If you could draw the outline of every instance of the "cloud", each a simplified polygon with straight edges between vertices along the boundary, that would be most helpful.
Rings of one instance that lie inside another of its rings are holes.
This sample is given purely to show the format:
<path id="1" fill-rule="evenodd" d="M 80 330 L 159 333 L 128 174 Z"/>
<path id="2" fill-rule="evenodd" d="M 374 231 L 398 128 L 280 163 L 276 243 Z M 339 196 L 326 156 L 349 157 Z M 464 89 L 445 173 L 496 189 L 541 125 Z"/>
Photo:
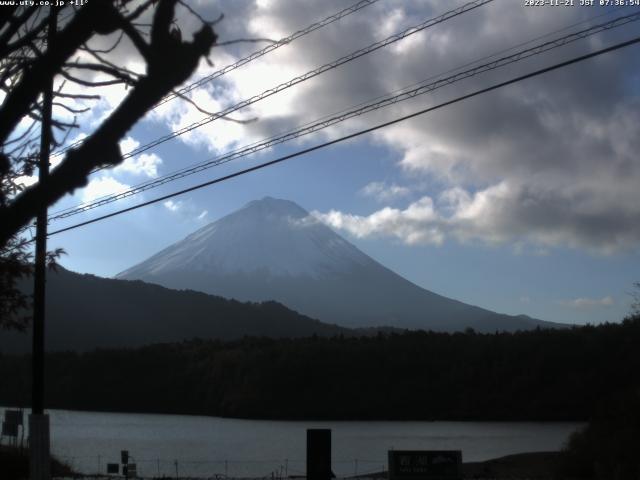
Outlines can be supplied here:
<path id="1" fill-rule="evenodd" d="M 317 217 L 332 227 L 345 231 L 357 237 L 382 236 L 394 237 L 408 244 L 440 245 L 449 237 L 463 243 L 475 241 L 490 245 L 525 244 L 536 246 L 535 251 L 545 251 L 544 247 L 570 246 L 604 254 L 635 247 L 640 236 L 640 205 L 620 197 L 633 196 L 632 192 L 610 192 L 610 206 L 602 202 L 594 202 L 588 191 L 576 198 L 574 192 L 505 181 L 474 192 L 457 187 L 443 191 L 436 199 L 426 196 L 402 209 L 386 207 L 364 216 L 351 214 L 334 210 L 327 213 L 316 212 Z M 617 209 L 618 216 L 605 215 L 606 211 Z M 629 218 L 636 218 L 636 222 L 629 225 L 625 222 Z"/>
<path id="2" fill-rule="evenodd" d="M 37 174 L 36 175 L 32 175 L 30 176 L 26 175 L 18 176 L 15 180 L 16 184 L 20 185 L 24 187 L 28 187 L 37 183 L 39 178 Z"/>
<path id="3" fill-rule="evenodd" d="M 162 163 L 161 158 L 154 154 L 143 153 L 134 157 L 128 158 L 121 164 L 116 167 L 111 169 L 108 174 L 91 180 L 86 187 L 79 192 L 79 196 L 82 202 L 90 202 L 104 196 L 112 195 L 129 190 L 132 186 L 121 180 L 122 173 L 126 173 L 132 175 L 153 178 L 158 176 L 158 168 Z M 129 136 L 120 142 L 121 150 L 125 153 L 138 147 L 141 143 Z M 52 166 L 55 166 L 63 160 L 63 156 L 52 157 Z M 35 183 L 36 177 L 31 178 L 25 177 L 24 182 L 28 182 Z M 87 136 L 81 133 L 76 139 L 82 139 Z"/>
<path id="4" fill-rule="evenodd" d="M 182 202 L 180 201 L 176 201 L 168 200 L 163 203 L 163 204 L 169 211 L 174 212 L 174 213 L 179 211 L 180 210 L 182 206 Z"/>
<path id="5" fill-rule="evenodd" d="M 333 210 L 327 213 L 313 212 L 315 216 L 334 228 L 344 230 L 357 237 L 361 238 L 376 235 L 381 235 L 395 237 L 410 245 L 419 244 L 427 244 L 438 245 L 442 244 L 445 238 L 445 233 L 443 229 L 443 222 L 436 211 L 432 199 L 428 197 L 424 197 L 403 210 L 387 207 L 377 211 L 368 216 L 362 216 L 346 214 Z"/>
<path id="6" fill-rule="evenodd" d="M 377 24 L 387 16 L 380 12 L 371 18 L 357 13 L 342 19 L 338 23 L 315 32 L 229 73 L 219 80 L 190 94 L 191 99 L 206 110 L 215 112 L 290 80 L 355 49 L 380 39 Z M 365 99 L 370 89 L 367 81 L 358 86 L 349 81 L 344 82 L 338 94 L 333 88 L 344 72 L 336 70 L 301 83 L 232 114 L 234 118 L 258 118 L 256 123 L 241 125 L 217 120 L 180 137 L 182 141 L 193 146 L 204 146 L 213 152 L 227 150 L 239 144 L 245 144 L 286 131 L 295 126 L 326 114 L 340 110 L 359 98 Z M 244 27 L 234 31 L 233 36 L 245 38 L 282 38 L 306 25 L 344 8 L 344 3 L 337 0 L 319 3 L 306 1 L 303 8 L 292 9 L 288 2 L 278 1 L 258 2 L 246 13 Z M 173 101 L 158 109 L 154 115 L 158 121 L 170 123 L 173 130 L 185 127 L 206 117 L 186 102 Z M 202 77 L 226 64 L 233 63 L 248 51 L 217 50 L 216 67 L 200 69 L 197 76 Z M 368 63 L 364 61 L 357 75 L 367 75 Z M 328 80 L 332 92 L 326 92 L 324 85 Z M 223 2 L 224 9 L 238 2 Z M 206 4 L 202 4 L 203 14 L 207 14 Z M 366 11 L 371 14 L 373 10 L 370 6 Z"/>
<path id="7" fill-rule="evenodd" d="M 563 306 L 570 308 L 579 309 L 587 309 L 604 308 L 612 306 L 614 303 L 614 299 L 610 296 L 606 296 L 599 299 L 589 298 L 583 297 L 570 300 L 565 300 L 558 302 Z"/>
<path id="8" fill-rule="evenodd" d="M 92 179 L 88 184 L 81 192 L 81 198 L 83 202 L 89 202 L 101 197 L 128 190 L 130 186 L 121 182 L 110 176 L 103 176 L 103 177 Z"/>
<path id="9" fill-rule="evenodd" d="M 187 199 L 178 201 L 170 200 L 163 202 L 164 207 L 173 214 L 177 215 L 181 221 L 192 222 L 200 222 L 207 221 L 208 214 L 208 210 L 203 210 L 197 206 L 191 201 Z"/>
<path id="10" fill-rule="evenodd" d="M 136 175 L 143 176 L 150 178 L 154 178 L 158 176 L 158 168 L 162 163 L 162 159 L 157 155 L 153 153 L 149 154 L 147 153 L 143 153 L 139 155 L 125 159 L 123 163 L 114 168 L 112 172 L 119 173 L 124 173 L 124 172 Z"/>
<path id="11" fill-rule="evenodd" d="M 158 168 L 162 163 L 162 159 L 154 153 L 146 153 L 146 152 L 126 159 L 119 165 L 113 169 L 114 174 L 126 172 L 131 174 L 145 176 L 150 178 L 154 178 L 158 176 Z M 123 154 L 132 151 L 140 146 L 140 142 L 129 136 L 120 142 L 120 147 Z"/>
<path id="12" fill-rule="evenodd" d="M 387 201 L 406 196 L 411 193 L 411 189 L 407 187 L 398 185 L 394 183 L 388 185 L 384 182 L 371 182 L 361 189 L 361 193 L 366 196 L 372 197 L 380 201 Z"/>
<path id="13" fill-rule="evenodd" d="M 604 253 L 635 249 L 640 245 L 640 134 L 640 99 L 636 89 L 640 60 L 633 50 L 622 50 L 456 104 L 384 129 L 366 138 L 392 158 L 397 171 L 433 186 L 429 196 L 400 208 L 385 207 L 363 216 L 337 211 L 321 214 L 328 223 L 359 236 L 384 235 L 412 244 L 440 244 L 450 238 L 463 242 L 476 241 L 493 244 L 530 243 L 540 250 L 568 247 Z M 216 153 L 262 139 L 410 85 L 526 41 L 604 13 L 601 8 L 526 9 L 518 2 L 495 2 L 456 17 L 416 35 L 330 71 L 235 113 L 234 117 L 259 119 L 255 123 L 244 125 L 217 120 L 178 138 L 187 145 L 202 147 Z M 189 94 L 201 106 L 214 112 L 454 7 L 436 0 L 390 0 L 379 2 L 262 57 Z M 224 10 L 225 20 L 215 27 L 222 41 L 243 38 L 279 38 L 345 7 L 343 0 L 299 1 L 293 9 L 289 0 L 242 2 L 197 0 L 195 7 L 205 18 L 215 18 Z M 323 139 L 386 121 L 620 40 L 626 32 L 615 30 L 468 80 L 340 124 L 297 142 Z M 146 117 L 150 121 L 175 130 L 205 117 L 185 101 L 176 100 L 166 103 Z M 213 50 L 214 67 L 202 63 L 192 82 L 262 46 L 254 44 L 238 44 Z M 406 186 L 373 181 L 361 191 L 383 203 L 407 198 Z M 119 172 L 156 176 L 161 160 L 153 154 L 144 154 L 121 165 Z M 109 59 L 139 70 L 143 64 L 127 38 Z M 126 93 L 121 87 L 101 89 L 106 99 L 91 113 L 96 119 L 113 109 Z M 197 20 L 180 6 L 179 23 L 185 38 L 199 26 Z M 109 46 L 114 37 L 91 39 L 97 47 Z M 573 30 L 613 18 L 605 16 L 581 25 Z"/>
<path id="14" fill-rule="evenodd" d="M 640 100 L 630 92 L 640 66 L 640 59 L 630 51 L 620 51 L 457 104 L 380 131 L 369 139 L 392 150 L 399 171 L 435 186 L 428 196 L 402 209 L 384 208 L 364 216 L 336 211 L 324 215 L 326 221 L 357 236 L 386 235 L 410 244 L 440 244 L 448 238 L 496 244 L 529 242 L 539 249 L 569 247 L 607 254 L 639 247 L 640 235 L 640 163 L 636 152 L 640 151 Z M 316 78 L 251 107 L 245 115 L 258 115 L 257 124 L 236 127 L 227 137 L 202 135 L 199 139 L 216 149 L 265 136 L 417 82 L 473 60 L 599 14 L 600 9 L 529 10 L 516 3 L 486 5 Z M 220 104 L 251 96 L 291 76 L 304 72 L 446 10 L 441 2 L 391 0 L 377 4 L 327 27 L 229 75 L 212 94 Z M 453 85 L 426 96 L 354 119 L 318 135 L 327 136 L 372 125 L 460 95 L 616 41 L 624 34 L 615 30 L 518 64 Z M 284 0 L 257 3 L 247 25 L 246 36 L 275 36 L 289 32 L 342 6 L 337 0 L 305 3 L 305 9 L 294 9 Z M 401 199 L 408 187 L 374 182 L 360 192 L 384 202 Z M 474 49 L 463 48 L 459 38 L 473 38 Z M 415 211 L 425 212 L 426 218 L 416 219 Z"/>

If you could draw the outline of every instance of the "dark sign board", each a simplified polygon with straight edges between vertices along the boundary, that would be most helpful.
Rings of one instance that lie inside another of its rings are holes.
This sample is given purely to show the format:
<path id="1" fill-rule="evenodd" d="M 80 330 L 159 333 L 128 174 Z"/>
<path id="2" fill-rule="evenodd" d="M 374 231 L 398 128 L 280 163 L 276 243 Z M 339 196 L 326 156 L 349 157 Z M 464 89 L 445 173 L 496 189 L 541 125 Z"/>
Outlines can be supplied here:
<path id="1" fill-rule="evenodd" d="M 331 463 L 331 429 L 307 429 L 307 480 L 329 480 L 332 478 Z"/>
<path id="2" fill-rule="evenodd" d="M 108 463 L 107 466 L 107 473 L 110 474 L 119 474 L 119 464 L 115 463 Z"/>
<path id="3" fill-rule="evenodd" d="M 13 423 L 9 423 L 3 420 L 2 425 L 2 435 L 4 436 L 17 437 L 18 435 L 18 425 Z"/>
<path id="4" fill-rule="evenodd" d="M 462 452 L 458 450 L 434 450 L 432 451 L 388 451 L 389 471 L 389 480 L 401 480 L 405 479 L 410 480 L 426 479 L 430 480 L 443 479 L 461 479 Z"/>
<path id="5" fill-rule="evenodd" d="M 122 450 L 121 453 L 121 464 L 126 465 L 128 464 L 129 454 L 130 453 L 126 450 Z"/>
<path id="6" fill-rule="evenodd" d="M 5 417 L 4 419 L 6 423 L 10 424 L 19 425 L 23 425 L 23 411 L 21 410 L 6 410 L 5 413 Z"/>
<path id="7" fill-rule="evenodd" d="M 138 476 L 137 475 L 137 468 L 136 464 L 129 464 L 127 465 L 123 465 L 122 470 L 124 471 L 122 472 L 125 477 L 129 477 L 129 478 Z"/>

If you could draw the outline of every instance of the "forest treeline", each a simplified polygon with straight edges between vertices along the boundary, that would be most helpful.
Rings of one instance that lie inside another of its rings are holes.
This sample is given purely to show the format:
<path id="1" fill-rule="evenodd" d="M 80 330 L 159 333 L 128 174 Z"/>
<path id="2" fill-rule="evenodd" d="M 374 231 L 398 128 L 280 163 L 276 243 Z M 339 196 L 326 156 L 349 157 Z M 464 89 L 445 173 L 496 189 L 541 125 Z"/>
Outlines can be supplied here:
<path id="1" fill-rule="evenodd" d="M 229 342 L 194 340 L 180 343 L 160 344 L 134 349 L 98 350 L 86 353 L 54 353 L 46 355 L 46 404 L 51 408 L 133 412 L 198 414 L 252 418 L 312 419 L 539 420 L 586 420 L 602 400 L 640 386 L 640 317 L 636 316 L 619 324 L 496 334 L 414 332 L 381 334 L 372 337 L 352 338 L 347 337 L 287 339 L 249 338 Z M 29 405 L 29 356 L 0 355 L 0 405 Z"/>

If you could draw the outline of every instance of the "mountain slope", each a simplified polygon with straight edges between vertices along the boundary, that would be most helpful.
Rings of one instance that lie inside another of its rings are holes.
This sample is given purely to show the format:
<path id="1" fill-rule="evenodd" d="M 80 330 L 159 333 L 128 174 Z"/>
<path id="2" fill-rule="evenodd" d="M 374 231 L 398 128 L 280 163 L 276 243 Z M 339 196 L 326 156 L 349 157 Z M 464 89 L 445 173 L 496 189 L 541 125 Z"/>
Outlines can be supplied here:
<path id="1" fill-rule="evenodd" d="M 471 327 L 479 331 L 514 330 L 557 325 L 523 316 L 503 315 L 441 296 L 417 286 L 376 262 L 293 202 L 268 197 L 251 202 L 241 209 L 208 225 L 117 276 L 122 279 L 138 279 L 177 289 L 185 288 L 246 301 L 276 300 L 302 313 L 324 321 L 350 327 L 385 326 L 453 331 Z"/>
<path id="2" fill-rule="evenodd" d="M 79 351 L 101 348 L 134 347 L 163 342 L 177 342 L 194 338 L 230 340 L 250 336 L 286 337 L 330 336 L 348 333 L 347 329 L 322 323 L 299 314 L 275 302 L 256 304 L 243 303 L 192 291 L 177 291 L 141 282 L 106 279 L 89 275 L 81 275 L 61 269 L 58 273 L 49 275 L 47 286 L 47 310 L 46 343 L 48 351 L 75 350 Z M 31 335 L 13 332 L 0 331 L 0 353 L 30 352 Z"/>

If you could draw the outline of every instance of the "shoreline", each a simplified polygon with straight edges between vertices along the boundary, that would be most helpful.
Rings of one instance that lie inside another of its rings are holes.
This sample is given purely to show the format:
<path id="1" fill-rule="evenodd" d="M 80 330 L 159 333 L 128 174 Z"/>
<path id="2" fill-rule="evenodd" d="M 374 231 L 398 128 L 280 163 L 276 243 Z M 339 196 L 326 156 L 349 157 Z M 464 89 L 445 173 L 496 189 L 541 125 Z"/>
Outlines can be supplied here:
<path id="1" fill-rule="evenodd" d="M 528 479 L 550 480 L 557 477 L 557 468 L 562 457 L 562 452 L 558 451 L 548 452 L 530 452 L 510 455 L 478 462 L 463 462 L 461 479 L 490 479 L 494 480 L 501 479 L 523 480 Z M 8 480 L 17 480 L 26 475 L 27 460 L 25 455 L 26 450 L 13 449 L 6 446 L 0 446 L 0 457 L 3 457 L 9 470 L 4 473 L 9 475 Z M 53 479 L 71 478 L 75 479 L 106 478 L 106 475 L 94 474 L 86 474 L 72 470 L 71 467 L 58 460 L 52 455 Z M 379 480 L 388 478 L 388 471 L 382 471 L 361 475 L 338 477 L 347 480 L 359 480 L 372 479 Z M 307 477 L 290 475 L 286 477 L 277 477 L 278 480 L 303 479 Z M 186 476 L 178 478 L 196 480 L 203 480 L 208 477 L 198 477 Z"/>
<path id="2" fill-rule="evenodd" d="M 544 451 L 540 452 L 527 452 L 509 455 L 483 461 L 462 463 L 462 479 L 509 479 L 513 480 L 528 479 L 550 480 L 557 477 L 557 468 L 562 457 L 562 451 Z M 354 480 L 377 479 L 388 479 L 388 472 L 383 471 L 370 474 L 345 477 Z"/>
<path id="3" fill-rule="evenodd" d="M 374 417 L 366 416 L 349 418 L 325 416 L 312 417 L 256 416 L 250 416 L 216 415 L 197 412 L 140 411 L 123 409 L 111 409 L 105 408 L 99 409 L 74 407 L 76 408 L 68 408 L 55 405 L 44 409 L 48 411 L 53 411 L 87 413 L 112 414 L 162 416 L 175 416 L 196 417 L 231 420 L 266 422 L 365 422 L 404 422 L 408 423 L 417 422 L 440 423 L 495 423 L 515 424 L 519 423 L 528 424 L 585 424 L 590 420 L 587 418 L 566 419 L 525 418 L 441 418 L 427 417 L 423 418 L 385 417 Z M 30 406 L 19 405 L 12 402 L 0 403 L 0 410 L 11 409 L 23 409 L 27 415 L 30 410 Z"/>

